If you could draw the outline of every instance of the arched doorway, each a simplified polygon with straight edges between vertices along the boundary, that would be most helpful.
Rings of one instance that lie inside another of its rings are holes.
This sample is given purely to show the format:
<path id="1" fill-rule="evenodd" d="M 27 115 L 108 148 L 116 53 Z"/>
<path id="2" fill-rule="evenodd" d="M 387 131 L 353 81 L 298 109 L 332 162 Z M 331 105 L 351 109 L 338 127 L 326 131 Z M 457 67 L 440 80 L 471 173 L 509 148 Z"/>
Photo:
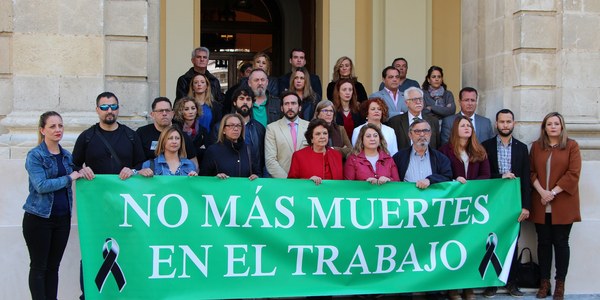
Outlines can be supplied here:
<path id="1" fill-rule="evenodd" d="M 256 52 L 265 52 L 270 56 L 272 63 L 272 76 L 278 76 L 286 72 L 288 68 L 288 52 L 293 48 L 304 48 L 307 52 L 307 57 L 314 57 L 315 15 L 315 1 L 286 0 L 201 0 L 201 44 L 211 50 L 209 70 L 220 79 L 223 91 L 238 82 L 238 74 L 237 70 L 243 62 L 251 60 Z M 314 60 L 310 60 L 307 66 L 314 71 Z"/>

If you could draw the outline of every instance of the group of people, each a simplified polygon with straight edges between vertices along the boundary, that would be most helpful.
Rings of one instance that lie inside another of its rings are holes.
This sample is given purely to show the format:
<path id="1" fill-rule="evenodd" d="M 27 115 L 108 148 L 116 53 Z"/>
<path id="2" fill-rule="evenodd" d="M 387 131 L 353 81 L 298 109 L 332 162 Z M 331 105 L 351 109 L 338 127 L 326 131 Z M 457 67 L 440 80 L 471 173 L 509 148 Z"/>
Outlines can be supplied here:
<path id="1" fill-rule="evenodd" d="M 261 52 L 255 57 L 254 66 L 243 71 L 249 76 L 230 92 L 231 99 L 226 102 L 217 79 L 206 70 L 209 53 L 205 47 L 192 51 L 193 67 L 178 79 L 175 104 L 165 97 L 157 97 L 152 103 L 152 123 L 133 130 L 117 121 L 120 105 L 116 95 L 107 91 L 98 95 L 95 107 L 100 121 L 80 134 L 71 153 L 59 146 L 64 130 L 62 118 L 57 112 L 46 112 L 39 117 L 39 144 L 27 154 L 26 167 L 29 177 L 29 195 L 24 206 L 23 232 L 31 257 L 29 285 L 33 299 L 56 299 L 59 264 L 68 239 L 72 204 L 71 182 L 82 178 L 93 181 L 95 174 L 116 174 L 123 180 L 135 175 L 149 177 L 158 175 L 236 177 L 245 177 L 251 180 L 261 177 L 310 179 L 318 186 L 325 180 L 362 180 L 378 186 L 391 181 L 413 182 L 420 190 L 436 183 L 454 180 L 464 184 L 471 180 L 494 178 L 521 178 L 522 211 L 517 221 L 532 220 L 536 225 L 542 282 L 536 296 L 541 299 L 551 294 L 550 279 L 553 249 L 556 268 L 554 299 L 562 299 L 569 260 L 569 236 L 572 223 L 580 221 L 578 183 L 581 161 L 578 144 L 568 137 L 563 116 L 553 111 L 542 120 L 539 137 L 528 152 L 527 146 L 512 136 L 515 123 L 513 111 L 502 109 L 496 115 L 496 136 L 490 120 L 475 113 L 478 99 L 477 89 L 466 87 L 459 92 L 460 112 L 455 113 L 454 97 L 444 84 L 442 68 L 432 66 L 421 89 L 416 81 L 406 78 L 407 62 L 401 58 L 382 71 L 382 89 L 367 97 L 362 84 L 355 79 L 351 58 L 341 57 L 334 68 L 334 79 L 327 87 L 327 100 L 321 100 L 321 86 L 318 76 L 306 72 L 304 51 L 295 48 L 289 57 L 292 68 L 287 81 L 281 79 L 273 84 L 268 56 Z M 449 299 L 474 299 L 473 289 L 465 288 L 462 295 L 457 291 L 447 291 Z M 522 296 L 511 271 L 506 291 L 514 296 Z M 484 296 L 491 297 L 497 292 L 495 286 L 484 290 Z"/>

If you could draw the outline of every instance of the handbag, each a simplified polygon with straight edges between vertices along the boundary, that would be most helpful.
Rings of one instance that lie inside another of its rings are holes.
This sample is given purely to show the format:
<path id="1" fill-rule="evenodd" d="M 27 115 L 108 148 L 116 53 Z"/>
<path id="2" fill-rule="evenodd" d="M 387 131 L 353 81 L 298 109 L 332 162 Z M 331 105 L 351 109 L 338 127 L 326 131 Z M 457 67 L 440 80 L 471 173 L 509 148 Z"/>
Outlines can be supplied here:
<path id="1" fill-rule="evenodd" d="M 517 276 L 516 280 L 519 287 L 530 288 L 539 288 L 540 284 L 540 272 L 539 265 L 532 260 L 532 256 L 531 251 L 528 247 L 524 247 L 521 251 L 518 257 L 518 269 Z M 523 254 L 527 249 L 529 256 L 529 261 L 524 263 L 522 259 Z"/>

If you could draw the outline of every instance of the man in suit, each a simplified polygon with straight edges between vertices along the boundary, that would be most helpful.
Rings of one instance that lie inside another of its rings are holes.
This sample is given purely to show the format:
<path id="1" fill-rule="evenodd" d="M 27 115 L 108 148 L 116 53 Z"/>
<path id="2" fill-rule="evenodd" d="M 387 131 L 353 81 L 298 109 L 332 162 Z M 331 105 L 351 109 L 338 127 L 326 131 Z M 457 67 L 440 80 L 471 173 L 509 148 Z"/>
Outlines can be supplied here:
<path id="1" fill-rule="evenodd" d="M 410 87 L 416 87 L 420 88 L 419 83 L 413 79 L 407 78 L 408 64 L 407 60 L 401 57 L 399 58 L 395 58 L 392 63 L 392 66 L 399 70 L 400 76 L 399 84 L 399 88 L 400 92 L 404 93 L 404 91 Z M 383 90 L 385 84 L 382 82 L 379 87 L 379 90 Z"/>
<path id="2" fill-rule="evenodd" d="M 291 66 L 291 71 L 285 74 L 279 78 L 279 94 L 286 90 L 290 88 L 290 80 L 292 72 L 295 72 L 297 68 L 305 67 L 306 63 L 306 52 L 302 49 L 295 48 L 290 51 L 290 55 L 289 62 Z M 323 95 L 322 90 L 322 86 L 321 81 L 318 75 L 310 73 L 310 83 L 311 87 L 315 93 L 319 95 Z"/>
<path id="3" fill-rule="evenodd" d="M 458 114 L 448 116 L 442 119 L 441 134 L 441 145 L 445 144 L 448 142 L 453 123 L 455 119 L 458 115 L 463 115 L 471 119 L 478 141 L 481 142 L 486 140 L 494 136 L 494 134 L 490 119 L 475 113 L 477 107 L 478 95 L 477 90 L 471 87 L 464 87 L 459 93 L 460 104 L 461 110 Z"/>
<path id="4" fill-rule="evenodd" d="M 293 152 L 305 147 L 307 142 L 304 136 L 309 122 L 298 117 L 301 109 L 300 104 L 301 98 L 294 92 L 287 91 L 281 94 L 281 110 L 284 115 L 281 119 L 268 125 L 266 130 L 265 141 L 265 162 L 267 170 L 272 177 L 277 178 L 287 178 L 290 167 Z"/>
<path id="5" fill-rule="evenodd" d="M 422 111 L 424 107 L 423 91 L 419 88 L 415 87 L 410 87 L 404 91 L 405 102 L 408 108 L 407 113 L 395 116 L 388 121 L 388 126 L 394 129 L 398 146 L 398 149 L 402 149 L 411 146 L 411 140 L 409 136 L 409 127 L 416 119 L 422 119 L 428 122 L 431 128 L 431 133 L 429 145 L 432 149 L 436 149 L 440 146 L 439 133 L 439 124 L 436 119 L 428 115 L 423 115 Z"/>
<path id="6" fill-rule="evenodd" d="M 417 119 L 409 127 L 409 135 L 412 142 L 412 146 L 404 148 L 394 155 L 393 159 L 398 169 L 400 181 L 416 182 L 416 188 L 425 189 L 432 184 L 451 180 L 452 176 L 452 171 L 450 161 L 445 155 L 429 146 L 432 129 L 428 122 L 422 119 Z"/>
<path id="7" fill-rule="evenodd" d="M 369 96 L 369 98 L 379 98 L 383 99 L 388 107 L 389 119 L 395 116 L 403 113 L 407 111 L 408 109 L 404 100 L 404 96 L 402 94 L 399 90 L 400 78 L 400 72 L 396 68 L 392 66 L 387 66 L 382 72 L 382 78 L 384 85 L 384 89 L 374 93 Z"/>
<path id="8" fill-rule="evenodd" d="M 511 179 L 520 178 L 522 211 L 518 218 L 518 223 L 529 217 L 529 211 L 531 204 L 531 193 L 530 164 L 528 150 L 526 145 L 512 136 L 515 122 L 513 112 L 508 109 L 501 109 L 496 115 L 496 126 L 498 135 L 487 140 L 482 143 L 488 155 L 492 178 L 502 178 Z M 506 287 L 507 292 L 514 297 L 520 297 L 524 295 L 519 289 L 516 283 L 516 277 L 518 262 L 518 244 L 513 255 L 513 260 Z M 487 287 L 482 295 L 488 298 L 493 297 L 496 293 L 498 287 Z"/>

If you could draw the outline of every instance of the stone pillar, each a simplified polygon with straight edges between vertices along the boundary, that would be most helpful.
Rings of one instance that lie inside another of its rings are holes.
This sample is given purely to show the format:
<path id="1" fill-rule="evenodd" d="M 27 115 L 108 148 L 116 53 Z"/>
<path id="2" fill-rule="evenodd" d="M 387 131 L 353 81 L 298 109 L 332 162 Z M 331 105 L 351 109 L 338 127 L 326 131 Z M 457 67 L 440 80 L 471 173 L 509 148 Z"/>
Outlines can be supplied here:
<path id="1" fill-rule="evenodd" d="M 37 123 L 40 113 L 53 109 L 63 115 L 66 131 L 63 144 L 68 147 L 72 145 L 79 132 L 98 121 L 94 109 L 96 96 L 103 91 L 113 91 L 121 102 L 120 121 L 135 127 L 144 123 L 151 99 L 158 94 L 159 44 L 158 0 L 142 1 L 113 1 L 85 0 L 73 2 L 67 1 L 41 1 L 26 0 L 20 1 L 0 0 L 0 134 L 0 158 L 23 158 L 25 154 L 37 141 Z"/>
<path id="2" fill-rule="evenodd" d="M 541 121 L 548 112 L 557 111 L 565 116 L 569 136 L 579 141 L 585 160 L 600 160 L 600 114 L 598 98 L 600 98 L 600 80 L 596 74 L 600 66 L 600 34 L 596 29 L 600 23 L 600 5 L 593 1 L 536 1 L 532 0 L 492 1 L 463 0 L 463 86 L 473 86 L 480 91 L 479 113 L 493 119 L 500 108 L 512 109 L 519 124 L 515 132 L 518 139 L 528 142 L 535 140 L 539 135 Z"/>

